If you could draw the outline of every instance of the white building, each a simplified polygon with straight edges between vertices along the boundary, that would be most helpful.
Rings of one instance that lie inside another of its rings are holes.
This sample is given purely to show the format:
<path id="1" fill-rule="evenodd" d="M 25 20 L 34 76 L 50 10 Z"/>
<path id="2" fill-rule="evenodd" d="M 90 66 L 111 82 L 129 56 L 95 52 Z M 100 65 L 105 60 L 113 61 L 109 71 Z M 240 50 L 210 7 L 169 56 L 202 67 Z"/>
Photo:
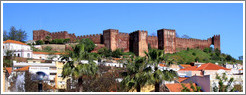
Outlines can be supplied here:
<path id="1" fill-rule="evenodd" d="M 54 61 L 51 63 L 41 63 L 39 62 L 33 63 L 19 62 L 13 61 L 13 70 L 15 70 L 25 67 L 29 70 L 28 71 L 34 74 L 36 74 L 38 72 L 42 72 L 46 74 L 48 78 L 48 81 L 46 81 L 49 85 L 53 85 L 54 87 L 55 83 L 55 78 L 57 74 L 57 72 L 56 65 Z"/>
<path id="2" fill-rule="evenodd" d="M 57 61 L 61 59 L 60 58 L 61 53 L 55 53 L 41 52 L 33 52 L 33 57 L 31 58 L 35 59 L 39 59 L 48 60 L 53 60 Z"/>
<path id="3" fill-rule="evenodd" d="M 11 56 L 14 56 L 26 58 L 32 58 L 32 51 L 30 46 L 24 43 L 18 41 L 10 40 L 6 40 L 8 41 L 4 41 L 3 44 L 3 49 L 4 53 L 3 56 L 6 56 L 6 53 L 8 50 L 13 51 L 13 55 Z"/>

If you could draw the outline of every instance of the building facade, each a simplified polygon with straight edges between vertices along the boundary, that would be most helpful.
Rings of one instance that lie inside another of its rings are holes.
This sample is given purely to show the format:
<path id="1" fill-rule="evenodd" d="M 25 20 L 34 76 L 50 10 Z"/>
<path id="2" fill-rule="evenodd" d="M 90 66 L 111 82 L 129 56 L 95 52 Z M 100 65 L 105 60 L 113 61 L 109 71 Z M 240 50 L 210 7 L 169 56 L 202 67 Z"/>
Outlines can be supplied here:
<path id="1" fill-rule="evenodd" d="M 13 56 L 14 56 L 26 58 L 32 58 L 32 51 L 30 46 L 24 43 L 18 41 L 10 40 L 6 40 L 8 41 L 4 41 L 3 44 L 3 49 L 4 53 L 3 56 L 8 56 L 6 55 L 7 51 L 13 51 L 12 57 Z"/>

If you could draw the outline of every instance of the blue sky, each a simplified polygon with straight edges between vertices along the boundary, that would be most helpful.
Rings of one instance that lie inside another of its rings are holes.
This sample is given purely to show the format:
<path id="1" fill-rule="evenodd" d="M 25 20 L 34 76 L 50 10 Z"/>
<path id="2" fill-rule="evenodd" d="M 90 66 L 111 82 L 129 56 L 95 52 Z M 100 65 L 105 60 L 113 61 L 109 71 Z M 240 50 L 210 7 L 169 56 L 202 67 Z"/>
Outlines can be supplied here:
<path id="1" fill-rule="evenodd" d="M 17 4 L 13 3 L 5 4 L 3 6 L 3 29 L 9 31 L 10 27 L 14 26 L 18 29 L 25 30 L 28 34 L 27 40 L 32 40 L 32 31 L 42 29 L 52 32 L 63 31 L 67 31 L 76 35 L 98 34 L 107 29 L 119 29 L 120 32 L 130 33 L 136 30 L 147 30 L 149 34 L 156 33 L 158 29 L 166 28 L 171 29 L 175 29 L 177 33 L 181 36 L 186 34 L 193 38 L 204 39 L 211 37 L 216 34 L 221 34 L 221 51 L 224 53 L 229 54 L 236 58 L 239 56 L 243 55 L 243 4 L 237 3 L 213 3 L 215 4 L 207 3 L 182 3 L 158 3 L 144 4 L 136 3 L 132 4 L 126 3 L 117 4 L 117 3 L 106 4 L 100 3 L 74 4 L 72 3 L 68 4 L 64 4 L 52 3 L 54 4 L 42 3 L 37 4 L 29 3 L 27 4 L 23 3 Z"/>

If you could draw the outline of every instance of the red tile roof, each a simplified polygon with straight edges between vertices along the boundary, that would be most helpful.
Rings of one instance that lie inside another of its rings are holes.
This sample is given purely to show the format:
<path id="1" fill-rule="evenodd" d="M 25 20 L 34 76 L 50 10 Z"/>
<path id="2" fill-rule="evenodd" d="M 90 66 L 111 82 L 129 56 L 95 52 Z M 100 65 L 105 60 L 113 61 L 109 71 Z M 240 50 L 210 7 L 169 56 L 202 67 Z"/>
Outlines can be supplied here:
<path id="1" fill-rule="evenodd" d="M 6 67 L 7 72 L 8 72 L 10 75 L 12 71 L 12 67 Z"/>
<path id="2" fill-rule="evenodd" d="M 28 71 L 30 66 L 26 66 L 15 70 L 16 71 Z"/>
<path id="3" fill-rule="evenodd" d="M 197 71 L 197 66 L 191 66 L 193 67 L 189 67 L 181 69 L 179 70 L 181 71 Z"/>
<path id="4" fill-rule="evenodd" d="M 167 67 L 166 66 L 165 64 L 159 64 L 159 66 L 163 67 Z"/>
<path id="5" fill-rule="evenodd" d="M 181 64 L 179 65 L 185 68 L 189 67 L 193 67 L 192 66 L 187 64 Z"/>
<path id="6" fill-rule="evenodd" d="M 33 54 L 48 54 L 46 55 L 51 54 L 53 53 L 45 52 L 33 52 Z M 63 54 L 65 53 L 54 53 L 52 54 L 57 55 Z"/>
<path id="7" fill-rule="evenodd" d="M 178 80 L 180 82 L 184 81 L 185 80 L 189 78 L 184 77 L 179 77 Z"/>
<path id="8" fill-rule="evenodd" d="M 19 41 L 11 40 L 7 40 L 2 43 L 15 43 L 15 44 L 28 45 L 24 43 Z"/>
<path id="9" fill-rule="evenodd" d="M 207 64 L 203 64 L 200 66 L 199 67 L 197 66 L 188 67 L 183 69 L 179 69 L 182 71 L 194 71 L 207 70 L 217 70 L 221 69 L 226 70 L 231 70 L 226 68 L 225 68 L 221 66 L 211 63 L 205 63 Z"/>
<path id="10" fill-rule="evenodd" d="M 217 70 L 221 69 L 226 70 L 231 70 L 224 67 L 211 63 L 206 63 L 208 64 L 204 64 L 197 68 L 199 70 Z"/>
<path id="11" fill-rule="evenodd" d="M 180 84 L 185 84 L 183 85 L 192 91 L 190 83 L 175 83 L 173 84 L 165 84 L 167 88 L 168 88 L 170 92 L 182 92 L 183 86 Z M 194 83 L 191 84 L 196 88 L 196 84 Z"/>

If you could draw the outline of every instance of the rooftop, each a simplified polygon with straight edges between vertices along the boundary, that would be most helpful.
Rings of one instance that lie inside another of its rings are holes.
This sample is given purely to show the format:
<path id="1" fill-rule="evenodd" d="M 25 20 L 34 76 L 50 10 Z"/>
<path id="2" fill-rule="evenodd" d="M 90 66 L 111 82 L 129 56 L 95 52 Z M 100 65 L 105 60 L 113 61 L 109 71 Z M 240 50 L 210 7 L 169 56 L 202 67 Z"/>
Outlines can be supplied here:
<path id="1" fill-rule="evenodd" d="M 15 44 L 28 45 L 24 43 L 19 41 L 11 40 L 7 40 L 2 43 L 15 43 Z"/>
<path id="2" fill-rule="evenodd" d="M 166 86 L 169 90 L 171 92 L 182 92 L 183 86 L 180 84 L 184 84 L 184 86 L 188 88 L 188 89 L 192 91 L 190 83 L 176 83 L 172 84 L 166 84 Z M 195 87 L 196 87 L 196 84 L 194 83 L 191 84 Z"/>
<path id="3" fill-rule="evenodd" d="M 26 66 L 15 70 L 13 71 L 28 71 L 30 66 Z"/>
<path id="4" fill-rule="evenodd" d="M 207 70 L 221 70 L 219 69 L 227 70 L 231 70 L 226 68 L 225 68 L 221 66 L 211 63 L 205 63 L 207 64 L 203 64 L 199 66 L 193 66 L 182 69 L 179 70 L 184 71 L 194 71 Z"/>

